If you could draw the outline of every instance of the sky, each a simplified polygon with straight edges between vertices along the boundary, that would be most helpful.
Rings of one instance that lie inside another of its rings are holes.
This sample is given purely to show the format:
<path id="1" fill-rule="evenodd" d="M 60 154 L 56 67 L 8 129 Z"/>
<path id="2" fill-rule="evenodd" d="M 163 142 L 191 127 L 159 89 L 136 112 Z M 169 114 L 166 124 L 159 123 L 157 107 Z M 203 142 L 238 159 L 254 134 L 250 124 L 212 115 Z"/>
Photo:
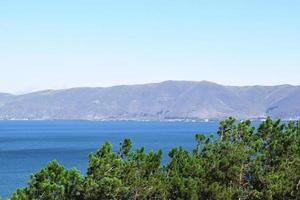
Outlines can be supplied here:
<path id="1" fill-rule="evenodd" d="M 75 87 L 102 87 L 124 84 L 135 84 L 157 82 L 168 80 L 189 80 L 198 81 L 205 80 L 227 85 L 272 85 L 285 84 L 300 85 L 300 0 L 253 0 L 249 1 L 237 0 L 205 0 L 73 0 L 0 0 L 0 92 L 23 93 L 46 89 L 61 89 Z"/>

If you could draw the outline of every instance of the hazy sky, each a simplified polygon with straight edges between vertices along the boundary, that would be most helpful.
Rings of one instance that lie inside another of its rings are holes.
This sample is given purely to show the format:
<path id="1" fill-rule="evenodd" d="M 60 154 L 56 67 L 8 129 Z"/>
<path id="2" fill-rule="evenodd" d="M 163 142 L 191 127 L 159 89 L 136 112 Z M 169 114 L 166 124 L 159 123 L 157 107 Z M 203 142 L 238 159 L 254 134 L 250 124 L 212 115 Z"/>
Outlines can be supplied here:
<path id="1" fill-rule="evenodd" d="M 169 0 L 37 0 L 0 0 L 0 91 L 16 93 L 32 91 L 49 88 L 64 88 L 82 86 L 107 86 L 119 84 L 129 84 L 153 82 L 168 80 L 207 80 L 229 85 L 252 85 L 257 84 L 270 85 L 286 83 L 300 85 L 300 0 L 254 0 L 248 1 L 238 0 L 234 1 Z"/>

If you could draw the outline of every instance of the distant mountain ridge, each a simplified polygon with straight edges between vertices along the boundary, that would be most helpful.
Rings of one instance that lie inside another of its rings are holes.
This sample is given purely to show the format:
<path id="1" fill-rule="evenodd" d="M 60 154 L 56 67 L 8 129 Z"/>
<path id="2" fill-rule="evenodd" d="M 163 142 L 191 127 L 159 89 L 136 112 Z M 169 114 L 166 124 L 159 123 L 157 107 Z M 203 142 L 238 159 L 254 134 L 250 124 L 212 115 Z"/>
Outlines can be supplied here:
<path id="1" fill-rule="evenodd" d="M 283 85 L 275 86 L 227 86 L 205 81 L 198 82 L 184 81 L 164 81 L 166 82 L 137 85 L 126 85 L 110 87 L 92 88 L 76 88 L 61 90 L 49 90 L 20 95 L 13 95 L 0 93 L 0 119 L 73 119 L 96 120 L 177 120 L 210 119 L 219 119 L 229 116 L 233 116 L 240 119 L 251 118 L 264 118 L 269 115 L 274 118 L 295 119 L 300 117 L 300 86 Z"/>

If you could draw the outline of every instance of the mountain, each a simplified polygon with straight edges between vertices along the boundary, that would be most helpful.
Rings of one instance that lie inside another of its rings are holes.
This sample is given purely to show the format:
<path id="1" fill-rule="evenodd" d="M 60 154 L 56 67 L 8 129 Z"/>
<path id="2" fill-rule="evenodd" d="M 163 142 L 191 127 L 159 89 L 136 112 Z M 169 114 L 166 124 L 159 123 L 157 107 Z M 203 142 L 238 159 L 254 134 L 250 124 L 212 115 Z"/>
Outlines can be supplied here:
<path id="1" fill-rule="evenodd" d="M 117 86 L 104 88 L 76 88 L 61 90 L 49 90 L 20 95 L 13 95 L 0 93 L 0 119 L 72 119 L 107 120 L 111 119 L 126 120 L 168 120 L 201 119 L 219 119 L 229 116 L 233 116 L 241 119 L 246 118 L 263 118 L 267 116 L 286 119 L 293 118 L 299 118 L 300 114 L 300 86 L 283 85 L 277 86 L 247 86 L 243 87 L 231 86 L 225 86 L 210 82 L 204 81 L 200 82 L 178 81 L 166 81 L 166 82 L 150 84 Z"/>

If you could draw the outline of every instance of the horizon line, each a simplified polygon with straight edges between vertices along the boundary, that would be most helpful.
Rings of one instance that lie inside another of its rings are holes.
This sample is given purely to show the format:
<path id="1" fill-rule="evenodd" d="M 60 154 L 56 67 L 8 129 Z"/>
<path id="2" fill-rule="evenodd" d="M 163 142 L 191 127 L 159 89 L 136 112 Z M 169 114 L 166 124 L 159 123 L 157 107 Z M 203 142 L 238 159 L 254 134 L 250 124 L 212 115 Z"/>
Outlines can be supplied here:
<path id="1" fill-rule="evenodd" d="M 119 84 L 107 86 L 80 86 L 61 88 L 50 88 L 40 89 L 24 92 L 1 92 L 0 90 L 0 94 L 4 94 L 17 96 L 42 92 L 51 91 L 59 91 L 75 89 L 91 88 L 89 89 L 98 88 L 104 88 L 102 89 L 109 88 L 117 87 L 132 86 L 139 86 L 157 84 L 161 84 L 169 82 L 180 82 L 199 83 L 206 83 L 213 84 L 226 87 L 277 87 L 282 86 L 299 87 L 300 85 L 296 85 L 287 83 L 270 85 L 263 84 L 243 85 L 223 84 L 217 82 L 205 80 L 201 80 L 197 81 L 193 80 L 164 80 L 166 81 L 152 82 L 141 83 L 123 84 Z"/>

